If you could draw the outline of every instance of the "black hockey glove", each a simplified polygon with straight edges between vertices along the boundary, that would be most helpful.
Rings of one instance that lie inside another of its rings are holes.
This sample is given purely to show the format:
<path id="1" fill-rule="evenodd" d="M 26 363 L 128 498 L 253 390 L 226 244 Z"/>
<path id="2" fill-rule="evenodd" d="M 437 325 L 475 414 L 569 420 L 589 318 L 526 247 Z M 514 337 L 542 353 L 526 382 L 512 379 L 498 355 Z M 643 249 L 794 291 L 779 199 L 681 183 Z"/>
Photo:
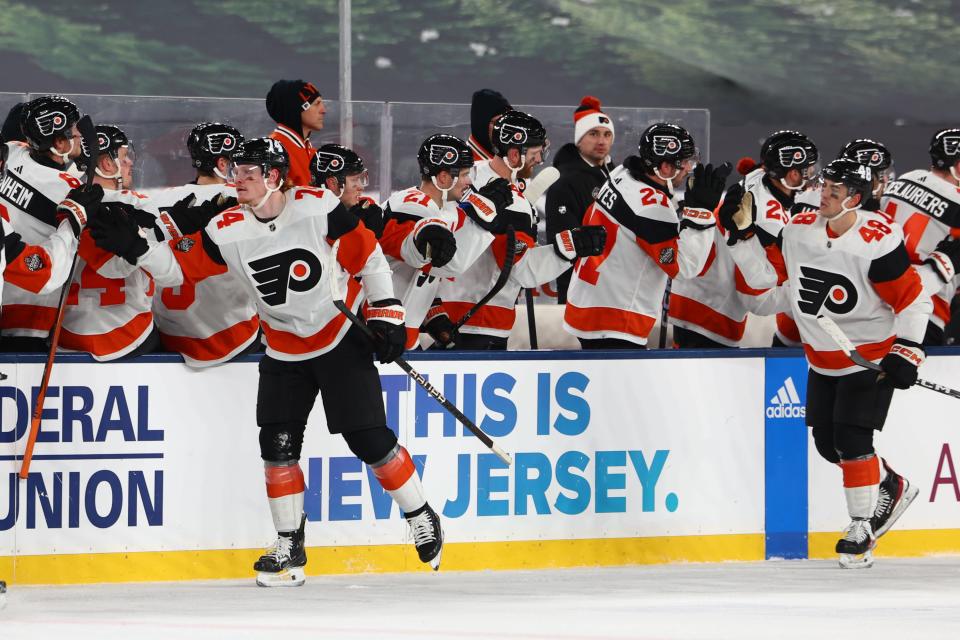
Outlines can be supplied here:
<path id="1" fill-rule="evenodd" d="M 237 198 L 221 195 L 195 206 L 190 206 L 195 200 L 195 196 L 191 194 L 168 208 L 161 209 L 161 214 L 167 216 L 175 226 L 180 235 L 188 235 L 197 232 L 206 227 L 210 220 L 221 212 L 227 209 L 237 205 Z"/>
<path id="2" fill-rule="evenodd" d="M 698 164 L 694 169 L 692 175 L 688 177 L 684 199 L 684 207 L 687 208 L 707 210 L 712 212 L 717 208 L 726 186 L 726 181 L 732 170 L 730 163 L 725 163 L 715 168 L 711 163 L 705 166 Z"/>
<path id="3" fill-rule="evenodd" d="M 731 246 L 742 240 L 750 239 L 755 233 L 755 210 L 752 193 L 745 190 L 742 184 L 736 183 L 728 189 L 718 210 L 718 222 L 728 233 L 727 245 Z"/>
<path id="4" fill-rule="evenodd" d="M 101 185 L 93 185 L 85 185 L 70 190 L 63 201 L 57 207 L 56 213 L 58 218 L 67 217 L 75 237 L 79 238 L 84 227 L 97 215 L 104 193 Z"/>
<path id="5" fill-rule="evenodd" d="M 553 242 L 554 250 L 563 259 L 572 262 L 578 258 L 598 255 L 602 254 L 605 247 L 607 236 L 606 229 L 601 225 L 588 225 L 556 233 Z"/>
<path id="6" fill-rule="evenodd" d="M 897 338 L 890 351 L 881 361 L 880 365 L 883 371 L 877 379 L 898 389 L 907 389 L 916 383 L 918 376 L 918 369 L 925 359 L 925 352 L 920 344 L 906 339 Z"/>
<path id="7" fill-rule="evenodd" d="M 363 222 L 365 227 L 374 233 L 378 239 L 382 237 L 384 228 L 383 210 L 372 198 L 361 198 L 359 202 L 348 210 L 354 215 Z"/>
<path id="8" fill-rule="evenodd" d="M 930 264 L 940 278 L 947 284 L 952 281 L 957 272 L 958 265 L 960 265 L 960 239 L 954 238 L 948 236 L 939 242 L 934 251 L 930 253 L 924 264 Z"/>
<path id="9" fill-rule="evenodd" d="M 374 335 L 374 346 L 378 360 L 382 364 L 391 363 L 404 353 L 406 341 L 405 312 L 399 299 L 387 299 L 368 304 L 365 314 L 367 324 Z"/>
<path id="10" fill-rule="evenodd" d="M 119 256 L 130 263 L 136 265 L 137 261 L 148 249 L 148 245 L 133 217 L 126 215 L 122 207 L 115 203 L 103 203 L 97 216 L 90 223 L 90 233 L 95 243 L 99 248 Z"/>
<path id="11" fill-rule="evenodd" d="M 419 223 L 414 231 L 413 243 L 418 252 L 432 265 L 439 268 L 449 263 L 456 253 L 456 240 L 453 234 L 442 221 L 428 219 Z"/>
<path id="12" fill-rule="evenodd" d="M 137 208 L 132 204 L 121 202 L 112 203 L 122 209 L 125 214 L 133 219 L 140 228 L 151 231 L 158 242 L 164 241 L 164 234 L 158 223 L 158 220 L 154 214 Z"/>
<path id="13" fill-rule="evenodd" d="M 431 308 L 426 315 L 421 331 L 428 333 L 440 347 L 449 349 L 454 346 L 456 335 L 456 326 L 450 319 L 442 304 L 442 300 L 435 298 Z"/>
<path id="14" fill-rule="evenodd" d="M 502 233 L 507 225 L 504 216 L 500 215 L 513 201 L 513 192 L 510 184 L 505 178 L 497 178 L 478 190 L 468 194 L 460 205 L 468 217 L 484 229 L 493 233 Z"/>

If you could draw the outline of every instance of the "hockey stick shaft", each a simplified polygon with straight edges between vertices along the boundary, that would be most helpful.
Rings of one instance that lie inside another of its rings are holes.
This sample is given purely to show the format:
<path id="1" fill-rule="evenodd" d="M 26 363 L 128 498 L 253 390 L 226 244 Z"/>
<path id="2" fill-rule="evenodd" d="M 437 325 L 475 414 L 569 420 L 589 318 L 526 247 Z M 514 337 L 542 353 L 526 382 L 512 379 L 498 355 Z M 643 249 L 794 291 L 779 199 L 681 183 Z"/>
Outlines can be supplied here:
<path id="1" fill-rule="evenodd" d="M 831 318 L 822 315 L 817 317 L 818 323 L 830 337 L 847 355 L 855 364 L 864 368 L 882 372 L 882 367 L 862 356 L 842 330 Z M 960 392 L 944 385 L 921 379 L 917 379 L 914 385 L 952 397 L 960 399 Z"/>
<path id="2" fill-rule="evenodd" d="M 528 330 L 531 349 L 536 350 L 538 349 L 538 342 L 536 320 L 534 306 L 533 293 L 531 289 L 525 289 L 525 298 L 527 317 Z"/>
<path id="3" fill-rule="evenodd" d="M 511 457 L 497 446 L 490 437 L 477 426 L 454 405 L 445 398 L 442 393 L 431 384 L 402 357 L 398 357 L 394 362 L 412 379 L 442 406 L 447 411 L 451 414 L 504 462 L 509 466 L 513 464 Z M 355 315 L 343 301 L 334 297 L 333 301 L 338 310 L 346 316 L 349 321 L 360 329 L 369 339 L 374 340 L 375 336 L 365 322 Z M 332 273 L 327 277 L 333 277 Z"/>
<path id="4" fill-rule="evenodd" d="M 29 433 L 19 473 L 19 479 L 27 479 L 42 418 L 44 403 L 52 371 L 61 330 L 67 296 L 71 287 L 79 255 L 79 245 L 77 250 L 74 254 L 68 274 L 61 291 L 54 323 L 51 330 L 50 345 L 32 415 Z M 95 128 L 89 116 L 84 116 L 78 121 L 77 126 L 85 146 L 90 150 L 98 149 L 98 144 Z M 96 158 L 92 157 L 87 164 L 85 176 L 86 184 L 92 184 L 96 163 Z"/>

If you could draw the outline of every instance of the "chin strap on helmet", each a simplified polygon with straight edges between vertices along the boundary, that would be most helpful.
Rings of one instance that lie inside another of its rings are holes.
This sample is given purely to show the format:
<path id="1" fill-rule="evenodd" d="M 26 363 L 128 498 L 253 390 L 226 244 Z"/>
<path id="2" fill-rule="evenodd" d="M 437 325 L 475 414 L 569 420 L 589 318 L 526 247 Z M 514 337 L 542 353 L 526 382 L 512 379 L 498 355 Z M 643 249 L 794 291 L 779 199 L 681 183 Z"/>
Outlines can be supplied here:
<path id="1" fill-rule="evenodd" d="M 508 168 L 511 172 L 511 176 L 510 180 L 511 184 L 515 184 L 517 180 L 517 176 L 519 172 L 525 167 L 525 159 L 523 154 L 521 151 L 520 158 L 520 163 L 518 167 L 511 166 L 508 160 L 506 155 L 502 156 L 504 163 Z"/>
<path id="2" fill-rule="evenodd" d="M 446 204 L 448 200 L 447 196 L 448 192 L 452 190 L 457 184 L 459 180 L 459 176 L 454 176 L 452 184 L 446 189 L 440 187 L 436 179 L 436 176 L 432 176 L 430 177 L 432 185 L 436 188 L 441 192 L 441 201 L 440 208 L 442 209 Z"/>
<path id="3" fill-rule="evenodd" d="M 278 192 L 282 186 L 279 184 L 273 188 L 270 187 L 266 176 L 269 174 L 269 170 L 264 172 L 263 182 L 267 192 L 256 205 L 252 206 L 254 210 L 259 210 L 266 202 L 272 194 Z"/>
<path id="4" fill-rule="evenodd" d="M 64 165 L 70 165 L 70 154 L 74 151 L 76 142 L 74 138 L 70 138 L 70 147 L 65 153 L 61 153 L 56 150 L 55 146 L 51 146 L 49 149 L 50 152 L 59 158 Z"/>

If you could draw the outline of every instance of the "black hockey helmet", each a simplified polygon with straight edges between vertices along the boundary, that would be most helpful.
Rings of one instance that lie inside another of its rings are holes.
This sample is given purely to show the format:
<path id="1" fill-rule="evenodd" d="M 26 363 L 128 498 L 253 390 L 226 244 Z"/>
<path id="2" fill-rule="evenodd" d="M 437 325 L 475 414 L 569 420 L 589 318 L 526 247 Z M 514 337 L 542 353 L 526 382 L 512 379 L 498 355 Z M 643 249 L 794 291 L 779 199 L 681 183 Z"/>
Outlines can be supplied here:
<path id="1" fill-rule="evenodd" d="M 536 118 L 530 114 L 510 109 L 495 121 L 492 131 L 491 142 L 494 152 L 499 156 L 506 156 L 510 149 L 516 148 L 523 154 L 527 148 L 539 146 L 548 147 L 547 134 L 543 124 Z"/>
<path id="2" fill-rule="evenodd" d="M 452 135 L 439 133 L 429 136 L 420 146 L 417 156 L 420 173 L 424 178 L 436 176 L 442 171 L 448 171 L 452 177 L 458 177 L 460 170 L 465 168 L 470 169 L 474 164 L 472 153 L 468 145 L 461 139 Z"/>
<path id="3" fill-rule="evenodd" d="M 930 155 L 932 164 L 935 168 L 943 170 L 951 168 L 958 161 L 960 161 L 960 128 L 947 128 L 942 129 L 935 133 L 930 142 Z"/>
<path id="4" fill-rule="evenodd" d="M 791 130 L 782 130 L 773 133 L 762 144 L 760 154 L 766 173 L 776 179 L 783 179 L 791 169 L 798 169 L 807 178 L 811 177 L 806 169 L 815 167 L 819 159 L 819 153 L 815 144 L 805 134 Z"/>
<path id="5" fill-rule="evenodd" d="M 848 142 L 838 153 L 837 158 L 847 158 L 869 167 L 876 173 L 884 172 L 892 166 L 893 160 L 891 152 L 881 143 L 871 139 L 859 138 Z"/>
<path id="6" fill-rule="evenodd" d="M 871 196 L 873 187 L 873 172 L 870 167 L 849 158 L 839 158 L 828 163 L 821 173 L 823 179 L 842 184 L 848 188 L 851 196 L 857 193 L 861 194 L 861 204 Z"/>
<path id="7" fill-rule="evenodd" d="M 672 163 L 679 169 L 686 160 L 697 157 L 698 153 L 694 140 L 687 130 L 679 125 L 667 123 L 655 123 L 646 128 L 641 135 L 638 145 L 638 154 L 646 171 L 653 171 L 659 168 L 662 162 Z"/>
<path id="8" fill-rule="evenodd" d="M 280 182 L 285 181 L 289 167 L 289 156 L 280 142 L 271 138 L 253 138 L 240 143 L 231 156 L 232 165 L 255 165 L 261 168 L 265 177 L 271 168 L 277 168 L 280 172 Z"/>
<path id="9" fill-rule="evenodd" d="M 93 162 L 101 155 L 106 154 L 116 161 L 121 147 L 130 147 L 130 142 L 128 137 L 123 130 L 114 125 L 98 125 L 95 127 L 98 147 Z M 85 170 L 91 158 L 90 151 L 81 139 L 81 154 L 76 158 L 75 162 L 80 170 Z"/>
<path id="10" fill-rule="evenodd" d="M 216 122 L 202 122 L 193 127 L 187 138 L 186 144 L 192 160 L 192 166 L 202 171 L 209 172 L 213 171 L 219 158 L 224 157 L 229 159 L 238 146 L 244 141 L 243 135 L 234 127 L 230 125 Z"/>
<path id="11" fill-rule="evenodd" d="M 81 116 L 79 110 L 75 104 L 64 96 L 56 95 L 38 97 L 30 101 L 23 110 L 21 118 L 21 129 L 28 143 L 34 150 L 47 151 L 58 137 L 69 137 L 71 127 L 77 123 Z"/>
<path id="12" fill-rule="evenodd" d="M 323 187 L 326 179 L 333 176 L 341 189 L 345 185 L 346 177 L 356 175 L 367 175 L 367 170 L 361 157 L 352 150 L 344 146 L 332 143 L 323 145 L 317 150 L 311 162 L 310 169 L 314 186 Z"/>

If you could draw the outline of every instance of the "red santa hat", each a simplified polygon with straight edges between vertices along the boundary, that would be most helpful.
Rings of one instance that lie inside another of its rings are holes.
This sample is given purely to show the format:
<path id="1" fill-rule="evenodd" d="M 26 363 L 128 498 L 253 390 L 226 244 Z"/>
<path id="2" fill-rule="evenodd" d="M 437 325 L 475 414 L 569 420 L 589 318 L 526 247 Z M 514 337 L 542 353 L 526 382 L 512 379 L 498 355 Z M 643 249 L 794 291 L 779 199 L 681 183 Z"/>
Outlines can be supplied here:
<path id="1" fill-rule="evenodd" d="M 576 110 L 574 114 L 575 132 L 574 139 L 574 143 L 578 144 L 581 138 L 589 131 L 594 128 L 599 127 L 609 129 L 612 135 L 615 135 L 613 122 L 608 116 L 601 111 L 601 103 L 596 97 L 590 96 L 584 96 L 580 105 Z"/>

